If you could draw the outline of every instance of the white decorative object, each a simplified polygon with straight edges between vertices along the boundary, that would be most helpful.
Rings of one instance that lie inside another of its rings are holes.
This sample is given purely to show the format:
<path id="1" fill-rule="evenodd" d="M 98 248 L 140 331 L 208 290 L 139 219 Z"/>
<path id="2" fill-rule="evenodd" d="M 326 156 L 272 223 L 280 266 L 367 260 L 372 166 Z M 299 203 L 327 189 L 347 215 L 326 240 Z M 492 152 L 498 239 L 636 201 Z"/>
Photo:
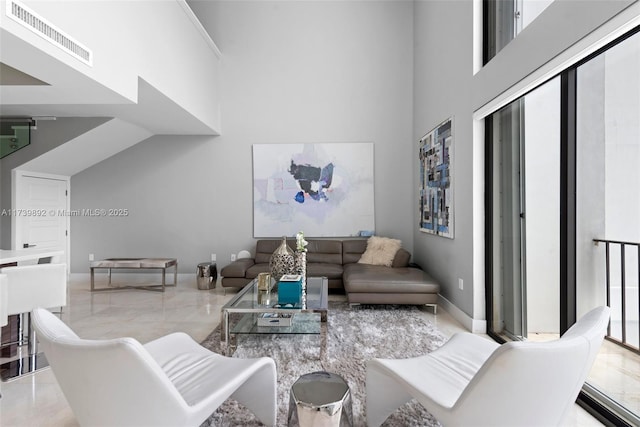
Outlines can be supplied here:
<path id="1" fill-rule="evenodd" d="M 243 259 L 250 258 L 252 257 L 250 252 L 247 250 L 241 250 L 237 255 L 237 259 Z"/>
<path id="2" fill-rule="evenodd" d="M 365 251 L 362 255 L 358 263 L 364 264 L 381 265 L 391 267 L 396 254 L 401 247 L 401 241 L 397 239 L 393 239 L 384 237 L 372 236 L 367 241 L 367 247 Z"/>
<path id="3" fill-rule="evenodd" d="M 308 242 L 304 238 L 304 231 L 299 231 L 296 235 L 296 252 L 294 253 L 295 261 L 295 269 L 296 273 L 302 277 L 302 284 L 304 290 L 306 288 L 307 266 L 307 248 Z"/>
<path id="4" fill-rule="evenodd" d="M 301 252 L 306 252 L 307 250 L 306 245 L 307 247 L 308 243 L 304 238 L 304 233 L 303 231 L 299 231 L 296 235 L 296 251 Z"/>

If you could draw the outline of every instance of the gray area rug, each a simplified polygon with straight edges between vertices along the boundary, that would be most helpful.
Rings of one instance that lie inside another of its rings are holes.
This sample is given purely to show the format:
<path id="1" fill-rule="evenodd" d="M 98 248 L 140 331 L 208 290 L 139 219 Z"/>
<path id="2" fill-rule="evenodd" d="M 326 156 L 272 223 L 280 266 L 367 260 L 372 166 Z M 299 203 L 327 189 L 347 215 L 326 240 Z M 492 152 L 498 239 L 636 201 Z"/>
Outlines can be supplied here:
<path id="1" fill-rule="evenodd" d="M 232 357 L 247 358 L 266 356 L 272 357 L 276 362 L 278 378 L 278 426 L 287 426 L 289 391 L 293 383 L 303 374 L 318 371 L 327 371 L 336 373 L 343 377 L 349 385 L 352 395 L 354 426 L 366 426 L 365 389 L 366 361 L 372 358 L 406 358 L 425 354 L 441 346 L 447 339 L 437 328 L 422 316 L 417 306 L 366 306 L 352 311 L 346 302 L 330 302 L 329 307 L 326 353 L 320 358 L 320 337 L 316 335 L 247 335 L 238 337 L 238 347 Z M 251 412 L 231 399 L 225 402 L 202 426 L 258 426 L 262 425 Z M 392 414 L 385 422 L 384 426 L 438 426 L 438 422 L 417 402 L 411 401 Z M 215 352 L 221 352 L 219 325 L 201 344 Z"/>

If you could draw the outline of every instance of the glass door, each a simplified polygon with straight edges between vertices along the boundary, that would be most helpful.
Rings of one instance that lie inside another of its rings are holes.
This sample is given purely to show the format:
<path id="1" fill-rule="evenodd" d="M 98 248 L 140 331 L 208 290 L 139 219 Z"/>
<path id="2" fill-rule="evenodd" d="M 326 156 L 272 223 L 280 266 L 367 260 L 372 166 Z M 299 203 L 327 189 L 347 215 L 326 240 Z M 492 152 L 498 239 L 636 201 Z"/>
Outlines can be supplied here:
<path id="1" fill-rule="evenodd" d="M 494 113 L 488 120 L 491 155 L 490 176 L 491 184 L 491 254 L 492 317 L 489 331 L 505 339 L 554 339 L 559 335 L 559 276 L 560 158 L 559 79 L 555 79 Z"/>
<path id="2" fill-rule="evenodd" d="M 492 330 L 506 339 L 521 339 L 525 333 L 526 305 L 524 300 L 525 290 L 524 238 L 523 173 L 521 117 L 523 112 L 523 102 L 517 101 L 503 108 L 492 116 L 491 124 L 493 164 L 492 177 L 494 197 L 492 201 L 494 215 L 492 227 L 493 253 L 493 309 Z"/>
<path id="3" fill-rule="evenodd" d="M 596 306 L 606 305 L 611 308 L 611 322 L 607 335 L 585 384 L 579 402 L 589 407 L 602 420 L 615 425 L 640 425 L 640 255 L 640 31 L 639 27 L 488 117 L 486 121 L 486 251 L 488 333 L 498 340 L 555 340 L 581 316 Z"/>
<path id="4" fill-rule="evenodd" d="M 640 234 L 640 33 L 636 33 L 577 67 L 576 73 L 576 309 L 578 317 L 595 306 L 606 305 L 611 306 L 611 322 L 607 337 L 588 379 L 588 393 L 594 398 L 604 403 L 632 424 L 640 424 L 640 330 L 639 326 Z"/>

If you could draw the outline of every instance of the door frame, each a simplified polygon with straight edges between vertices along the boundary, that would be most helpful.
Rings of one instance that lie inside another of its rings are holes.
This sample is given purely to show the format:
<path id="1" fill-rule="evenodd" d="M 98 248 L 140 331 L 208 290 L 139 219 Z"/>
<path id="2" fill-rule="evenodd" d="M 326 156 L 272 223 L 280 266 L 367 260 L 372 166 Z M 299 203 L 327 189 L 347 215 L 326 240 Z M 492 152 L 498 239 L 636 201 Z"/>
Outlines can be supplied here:
<path id="1" fill-rule="evenodd" d="M 11 204 L 14 210 L 19 209 L 23 199 L 23 195 L 24 183 L 25 178 L 36 178 L 56 180 L 66 182 L 67 193 L 65 210 L 70 213 L 70 176 L 52 174 L 28 171 L 15 168 L 12 172 L 12 181 Z M 16 214 L 11 216 L 11 247 L 13 250 L 22 249 L 17 245 L 21 240 L 21 228 L 18 223 Z M 70 263 L 70 215 L 65 215 L 65 225 L 67 231 L 65 249 L 65 262 L 69 267 Z"/>

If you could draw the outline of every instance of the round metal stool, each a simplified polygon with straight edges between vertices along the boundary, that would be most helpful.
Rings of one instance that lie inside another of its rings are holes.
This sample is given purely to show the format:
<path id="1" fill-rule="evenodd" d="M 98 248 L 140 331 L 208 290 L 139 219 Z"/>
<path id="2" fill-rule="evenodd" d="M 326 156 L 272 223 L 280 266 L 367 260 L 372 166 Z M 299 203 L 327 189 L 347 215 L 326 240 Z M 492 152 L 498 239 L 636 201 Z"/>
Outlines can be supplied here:
<path id="1" fill-rule="evenodd" d="M 217 268 L 215 262 L 205 262 L 197 264 L 197 268 L 196 273 L 197 286 L 199 290 L 215 289 L 216 285 L 217 275 Z"/>
<path id="2" fill-rule="evenodd" d="M 288 419 L 288 426 L 338 427 L 353 426 L 351 395 L 349 386 L 341 376 L 333 373 L 320 371 L 303 375 L 291 386 Z"/>

